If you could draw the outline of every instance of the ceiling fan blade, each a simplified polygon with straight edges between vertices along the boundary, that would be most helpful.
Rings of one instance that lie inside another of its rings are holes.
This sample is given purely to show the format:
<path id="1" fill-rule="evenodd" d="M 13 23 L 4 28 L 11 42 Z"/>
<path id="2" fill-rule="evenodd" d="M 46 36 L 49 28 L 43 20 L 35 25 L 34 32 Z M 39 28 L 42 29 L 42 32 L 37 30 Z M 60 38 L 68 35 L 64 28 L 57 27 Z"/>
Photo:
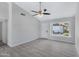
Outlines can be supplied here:
<path id="1" fill-rule="evenodd" d="M 32 10 L 32 12 L 39 13 L 36 11 Z"/>
<path id="2" fill-rule="evenodd" d="M 46 10 L 48 9 L 44 9 L 44 12 L 48 11 Z"/>
<path id="3" fill-rule="evenodd" d="M 34 16 L 39 15 L 37 14 L 33 14 L 35 15 L 31 15 Z"/>
<path id="4" fill-rule="evenodd" d="M 42 13 L 45 15 L 50 15 L 50 13 Z"/>

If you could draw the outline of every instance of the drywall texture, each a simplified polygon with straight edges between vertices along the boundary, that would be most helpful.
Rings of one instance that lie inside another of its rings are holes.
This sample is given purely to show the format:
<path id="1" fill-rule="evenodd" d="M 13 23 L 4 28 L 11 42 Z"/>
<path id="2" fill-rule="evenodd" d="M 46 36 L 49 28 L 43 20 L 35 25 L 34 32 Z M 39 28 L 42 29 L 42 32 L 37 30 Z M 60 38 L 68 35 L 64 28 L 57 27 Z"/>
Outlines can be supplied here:
<path id="1" fill-rule="evenodd" d="M 65 18 L 56 19 L 49 21 L 45 21 L 41 22 L 41 38 L 48 38 L 52 40 L 62 41 L 71 43 L 75 43 L 75 17 L 69 17 Z M 71 24 L 71 28 L 70 26 L 71 32 L 71 37 L 67 37 L 55 36 L 51 36 L 50 33 L 50 24 L 56 22 L 63 22 L 64 21 L 69 21 Z"/>
<path id="2" fill-rule="evenodd" d="M 75 42 L 78 53 L 79 55 L 79 2 L 78 4 L 77 11 L 75 19 Z"/>
<path id="3" fill-rule="evenodd" d="M 39 36 L 39 30 L 40 22 L 36 19 L 34 18 L 25 11 L 16 5 L 17 4 L 12 3 L 12 39 L 9 41 L 11 41 L 9 45 L 12 47 L 15 46 L 28 42 L 36 39 L 39 38 L 40 34 Z M 21 15 L 22 12 L 23 14 L 24 12 L 25 16 Z"/>

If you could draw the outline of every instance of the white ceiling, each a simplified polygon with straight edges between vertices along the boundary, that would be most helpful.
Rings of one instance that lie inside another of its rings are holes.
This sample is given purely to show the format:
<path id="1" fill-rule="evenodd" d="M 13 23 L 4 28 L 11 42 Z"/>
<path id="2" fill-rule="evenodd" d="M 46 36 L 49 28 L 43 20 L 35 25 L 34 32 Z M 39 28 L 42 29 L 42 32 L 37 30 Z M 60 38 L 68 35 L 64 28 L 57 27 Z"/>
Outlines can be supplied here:
<path id="1" fill-rule="evenodd" d="M 45 8 L 49 11 L 46 11 L 52 14 L 50 15 L 41 17 L 35 16 L 35 17 L 41 21 L 45 20 L 49 20 L 58 18 L 67 17 L 74 16 L 76 12 L 77 4 L 77 2 L 42 2 L 42 9 L 46 9 Z M 16 2 L 16 4 L 28 12 L 32 15 L 36 13 L 31 12 L 31 10 L 35 10 L 38 11 L 39 9 L 39 3 L 37 2 Z"/>
<path id="2" fill-rule="evenodd" d="M 0 2 L 0 18 L 7 19 L 8 19 L 8 15 L 9 11 L 9 9 L 8 11 L 9 7 L 8 3 L 4 2 Z"/>

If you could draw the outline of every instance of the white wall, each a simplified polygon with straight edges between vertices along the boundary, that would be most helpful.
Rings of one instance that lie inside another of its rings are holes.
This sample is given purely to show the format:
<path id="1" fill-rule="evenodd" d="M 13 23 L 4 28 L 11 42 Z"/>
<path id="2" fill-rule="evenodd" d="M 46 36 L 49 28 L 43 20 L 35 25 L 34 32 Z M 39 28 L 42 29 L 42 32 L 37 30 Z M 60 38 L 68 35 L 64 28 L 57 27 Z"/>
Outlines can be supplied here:
<path id="1" fill-rule="evenodd" d="M 39 31 L 40 33 L 40 22 L 36 19 L 34 18 L 25 11 L 13 3 L 12 6 L 12 25 L 11 23 L 12 27 L 12 28 L 11 32 L 12 30 L 11 35 L 12 36 L 11 39 L 10 38 L 8 43 L 10 47 L 11 45 L 11 47 L 19 45 L 24 43 L 29 42 L 38 38 L 39 38 L 40 34 Z M 27 15 L 24 16 L 20 15 L 20 13 L 24 13 Z"/>
<path id="2" fill-rule="evenodd" d="M 9 6 L 8 3 L 4 2 L 0 2 L 0 18 L 8 19 L 9 15 L 9 8 L 8 10 Z"/>
<path id="3" fill-rule="evenodd" d="M 8 32 L 7 30 L 8 30 L 7 26 L 8 20 L 6 19 L 2 19 L 1 17 L 0 22 L 0 41 L 1 39 L 3 43 L 7 43 L 7 37 L 8 35 L 7 36 Z"/>
<path id="4" fill-rule="evenodd" d="M 8 25 L 7 27 L 8 20 L 4 20 L 3 22 L 2 20 L 2 42 L 7 44 L 7 40 L 8 32 Z"/>
<path id="5" fill-rule="evenodd" d="M 75 39 L 76 47 L 79 55 L 79 3 L 78 3 L 76 15 L 75 24 Z"/>
<path id="6" fill-rule="evenodd" d="M 2 26 L 2 28 L 1 28 L 0 29 L 2 29 L 2 33 L 1 32 L 2 36 L 2 39 L 1 40 L 5 43 L 7 43 L 7 24 L 6 20 L 8 20 L 9 16 L 9 6 L 7 2 L 0 2 L 0 22 L 3 24 L 1 25 L 0 23 L 0 26 Z M 0 36 L 1 36 L 1 35 L 0 34 Z"/>
<path id="7" fill-rule="evenodd" d="M 47 32 L 49 29 L 49 24 L 46 22 L 41 22 L 41 38 L 48 38 L 48 32 Z"/>
<path id="8" fill-rule="evenodd" d="M 68 17 L 64 18 L 60 18 L 46 21 L 41 22 L 41 38 L 48 38 L 52 40 L 61 41 L 72 43 L 75 43 L 75 22 L 74 24 L 75 20 L 75 17 Z M 60 22 L 64 22 L 62 21 L 66 21 L 70 22 L 71 26 L 70 28 L 71 30 L 71 37 L 67 37 L 55 36 L 51 36 L 50 33 L 50 25 L 51 23 Z"/>
<path id="9" fill-rule="evenodd" d="M 0 42 L 2 39 L 2 22 L 0 22 Z"/>

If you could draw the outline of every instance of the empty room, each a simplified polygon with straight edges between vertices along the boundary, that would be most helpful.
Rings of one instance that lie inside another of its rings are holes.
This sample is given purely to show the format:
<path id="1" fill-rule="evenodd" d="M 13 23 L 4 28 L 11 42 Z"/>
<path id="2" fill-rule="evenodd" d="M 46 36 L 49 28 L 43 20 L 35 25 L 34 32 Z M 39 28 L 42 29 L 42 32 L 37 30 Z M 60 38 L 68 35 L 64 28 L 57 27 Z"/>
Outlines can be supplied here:
<path id="1" fill-rule="evenodd" d="M 0 57 L 79 57 L 79 34 L 78 32 L 79 28 L 79 3 L 77 2 L 0 2 Z"/>

